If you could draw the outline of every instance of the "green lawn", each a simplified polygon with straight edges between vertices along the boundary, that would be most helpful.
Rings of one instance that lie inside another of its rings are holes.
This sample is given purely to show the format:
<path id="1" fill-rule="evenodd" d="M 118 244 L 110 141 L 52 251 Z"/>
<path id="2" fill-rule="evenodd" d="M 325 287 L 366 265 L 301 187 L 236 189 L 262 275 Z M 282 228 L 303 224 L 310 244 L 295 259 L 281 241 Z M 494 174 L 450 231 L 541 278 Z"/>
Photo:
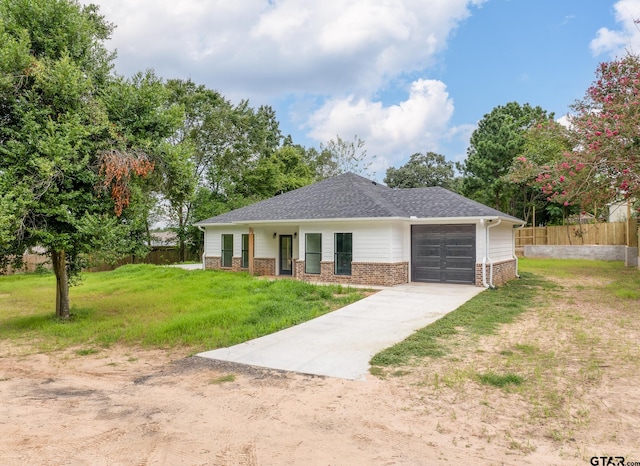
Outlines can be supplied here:
<path id="1" fill-rule="evenodd" d="M 158 348 L 182 346 L 190 348 L 194 352 L 232 345 L 303 322 L 362 298 L 362 290 L 339 286 L 318 286 L 294 280 L 264 280 L 242 273 L 185 270 L 144 265 L 127 265 L 110 272 L 83 274 L 81 283 L 70 290 L 72 318 L 67 322 L 57 320 L 54 315 L 55 299 L 55 277 L 50 274 L 43 275 L 29 274 L 0 277 L 0 338 L 34 345 L 40 351 L 56 350 L 74 346 L 83 346 L 87 351 L 117 343 Z"/>

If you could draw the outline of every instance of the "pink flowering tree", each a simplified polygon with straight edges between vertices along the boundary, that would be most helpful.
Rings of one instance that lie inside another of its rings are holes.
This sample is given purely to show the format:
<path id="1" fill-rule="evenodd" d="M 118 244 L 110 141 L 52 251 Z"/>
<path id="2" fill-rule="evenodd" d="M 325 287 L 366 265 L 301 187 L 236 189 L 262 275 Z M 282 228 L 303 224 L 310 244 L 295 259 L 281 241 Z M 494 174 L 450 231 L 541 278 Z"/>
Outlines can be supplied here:
<path id="1" fill-rule="evenodd" d="M 530 183 L 538 188 L 548 201 L 567 206 L 576 205 L 585 210 L 596 209 L 614 200 L 625 199 L 639 200 L 640 193 L 640 56 L 628 55 L 621 59 L 601 64 L 596 73 L 596 79 L 588 89 L 584 98 L 572 106 L 574 113 L 570 118 L 570 130 L 571 150 L 566 150 L 544 163 L 525 154 L 514 161 L 512 176 L 528 178 Z"/>
<path id="2" fill-rule="evenodd" d="M 526 196 L 526 210 L 523 219 L 529 223 L 533 208 L 538 212 L 537 219 L 546 222 L 554 222 L 562 219 L 565 214 L 570 213 L 571 208 L 562 208 L 553 202 L 549 202 L 549 197 L 541 188 L 541 177 L 550 176 L 547 172 L 555 165 L 562 162 L 563 154 L 572 150 L 574 144 L 572 135 L 568 129 L 554 120 L 552 116 L 537 121 L 525 133 L 521 154 L 514 159 L 509 173 L 504 177 L 505 181 L 519 186 L 519 191 Z"/>

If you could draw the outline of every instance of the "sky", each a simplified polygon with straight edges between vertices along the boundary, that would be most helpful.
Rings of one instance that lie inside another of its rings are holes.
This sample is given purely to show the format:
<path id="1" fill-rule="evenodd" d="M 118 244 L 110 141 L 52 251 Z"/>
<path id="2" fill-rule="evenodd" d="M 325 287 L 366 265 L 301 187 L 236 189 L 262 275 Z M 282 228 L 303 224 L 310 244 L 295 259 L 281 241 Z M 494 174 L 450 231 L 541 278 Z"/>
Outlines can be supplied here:
<path id="1" fill-rule="evenodd" d="M 126 76 L 151 68 L 163 79 L 189 79 L 219 92 L 234 103 L 247 98 L 251 106 L 270 105 L 275 111 L 283 135 L 291 135 L 295 143 L 314 148 L 338 136 L 346 140 L 363 139 L 368 156 L 376 156 L 371 167 L 380 181 L 388 168 L 402 166 L 413 153 L 432 151 L 444 155 L 449 161 L 464 161 L 470 137 L 478 122 L 496 107 L 513 101 L 540 107 L 560 118 L 570 112 L 570 104 L 583 97 L 594 78 L 598 63 L 623 56 L 627 51 L 640 52 L 640 0 L 231 0 L 91 0 L 116 28 L 107 47 L 117 50 L 116 73 Z"/>

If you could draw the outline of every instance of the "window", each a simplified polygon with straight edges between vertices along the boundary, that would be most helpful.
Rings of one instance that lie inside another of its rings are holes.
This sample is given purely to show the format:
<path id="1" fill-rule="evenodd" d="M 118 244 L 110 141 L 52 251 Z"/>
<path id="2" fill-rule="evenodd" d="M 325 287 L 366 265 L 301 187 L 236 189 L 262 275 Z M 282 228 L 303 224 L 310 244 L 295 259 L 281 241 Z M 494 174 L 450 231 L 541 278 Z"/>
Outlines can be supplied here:
<path id="1" fill-rule="evenodd" d="M 233 245 L 233 234 L 222 234 L 222 246 L 221 267 L 232 267 Z"/>
<path id="2" fill-rule="evenodd" d="M 312 274 L 321 274 L 321 265 L 320 267 L 322 247 L 321 249 L 322 236 L 320 233 L 307 233 L 305 236 L 305 273 Z"/>
<path id="3" fill-rule="evenodd" d="M 241 263 L 241 268 L 248 268 L 249 266 L 249 235 L 247 234 L 242 234 L 242 240 Z"/>
<path id="4" fill-rule="evenodd" d="M 335 233 L 335 275 L 351 275 L 352 247 L 352 233 Z"/>

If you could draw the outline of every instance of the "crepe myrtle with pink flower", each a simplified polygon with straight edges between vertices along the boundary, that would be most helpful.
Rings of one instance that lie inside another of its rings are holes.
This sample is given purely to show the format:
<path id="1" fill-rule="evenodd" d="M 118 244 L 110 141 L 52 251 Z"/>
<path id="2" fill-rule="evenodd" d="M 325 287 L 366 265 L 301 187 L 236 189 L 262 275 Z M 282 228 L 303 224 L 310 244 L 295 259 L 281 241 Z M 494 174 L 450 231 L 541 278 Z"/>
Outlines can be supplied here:
<path id="1" fill-rule="evenodd" d="M 515 158 L 509 177 L 513 181 L 525 182 L 538 188 L 547 200 L 564 206 L 575 205 L 588 210 L 603 206 L 616 200 L 627 199 L 636 202 L 640 197 L 640 56 L 629 54 L 623 58 L 601 64 L 596 72 L 596 79 L 588 89 L 583 99 L 578 101 L 572 106 L 573 114 L 568 116 L 569 126 L 565 127 L 552 120 L 541 121 L 530 130 L 530 138 L 544 141 L 556 149 L 544 156 L 537 150 Z M 570 145 L 566 150 L 561 150 L 560 139 Z"/>

